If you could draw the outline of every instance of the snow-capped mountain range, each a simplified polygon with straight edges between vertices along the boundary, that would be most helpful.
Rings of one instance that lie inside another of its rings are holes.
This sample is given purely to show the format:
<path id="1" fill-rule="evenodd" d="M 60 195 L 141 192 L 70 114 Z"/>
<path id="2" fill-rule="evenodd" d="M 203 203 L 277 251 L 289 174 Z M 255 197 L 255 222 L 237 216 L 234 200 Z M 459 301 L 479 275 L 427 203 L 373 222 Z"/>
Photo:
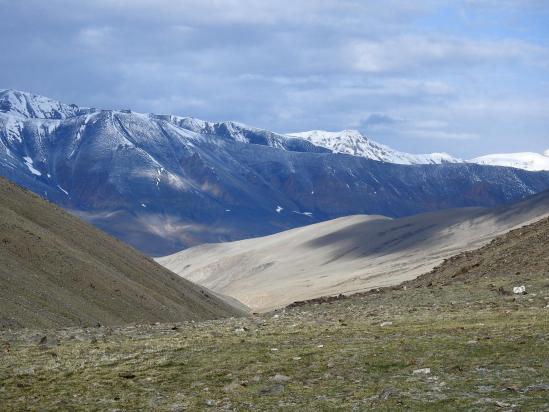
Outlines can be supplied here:
<path id="1" fill-rule="evenodd" d="M 223 122 L 211 122 L 189 117 L 183 117 L 171 115 L 157 115 L 149 114 L 148 116 L 168 121 L 184 129 L 204 135 L 222 137 L 239 142 L 265 145 L 281 149 L 293 151 L 322 152 L 323 148 L 335 153 L 352 155 L 389 163 L 412 165 L 412 164 L 462 163 L 466 162 L 486 165 L 512 167 L 532 171 L 549 170 L 549 149 L 542 154 L 529 152 L 484 155 L 467 161 L 454 157 L 447 153 L 412 154 L 399 151 L 370 139 L 356 130 L 346 130 L 335 132 L 319 130 L 280 134 L 231 121 Z M 0 111 L 15 117 L 27 118 L 64 119 L 80 114 L 93 113 L 96 109 L 81 108 L 73 104 L 67 105 L 43 96 L 11 90 L 0 90 Z"/>
<path id="2" fill-rule="evenodd" d="M 453 163 L 473 163 L 486 165 L 510 167 L 533 171 L 549 170 L 549 149 L 542 154 L 530 152 L 484 155 L 470 160 L 463 160 L 452 156 L 446 153 L 413 154 L 397 151 L 385 145 L 376 142 L 363 135 L 358 130 L 346 130 L 338 132 L 333 132 L 318 130 L 288 134 L 288 136 L 300 138 L 309 141 L 315 145 L 329 149 L 334 153 L 342 153 L 395 164 L 430 164 Z"/>
<path id="3" fill-rule="evenodd" d="M 514 201 L 549 188 L 549 172 L 530 172 L 518 169 L 462 163 L 453 163 L 404 165 L 374 160 L 360 156 L 335 153 L 306 139 L 284 135 L 231 122 L 206 122 L 191 118 L 163 115 L 134 113 L 128 110 L 102 110 L 68 105 L 40 96 L 4 89 L 0 94 L 0 174 L 76 214 L 109 233 L 152 255 L 165 255 L 195 244 L 239 239 L 269 234 L 294 227 L 352 214 L 380 214 L 394 217 L 451 207 L 472 206 L 492 206 Z"/>

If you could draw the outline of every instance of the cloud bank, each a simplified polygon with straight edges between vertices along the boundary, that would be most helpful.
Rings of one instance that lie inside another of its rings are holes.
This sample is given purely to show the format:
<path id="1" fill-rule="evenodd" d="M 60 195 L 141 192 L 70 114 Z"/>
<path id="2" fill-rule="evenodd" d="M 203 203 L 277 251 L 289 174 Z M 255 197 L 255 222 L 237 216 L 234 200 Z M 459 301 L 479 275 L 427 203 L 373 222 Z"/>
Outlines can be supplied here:
<path id="1" fill-rule="evenodd" d="M 63 0 L 13 2 L 0 0 L 0 86 L 25 90 L 88 106 L 130 108 L 140 111 L 189 115 L 210 120 L 235 120 L 281 132 L 323 129 L 359 128 L 376 140 L 413 152 L 447 151 L 463 158 L 495 151 L 546 150 L 549 136 L 549 6 L 543 1 L 403 1 L 366 2 L 357 0 L 277 0 L 156 0 L 98 0 L 86 3 Z"/>

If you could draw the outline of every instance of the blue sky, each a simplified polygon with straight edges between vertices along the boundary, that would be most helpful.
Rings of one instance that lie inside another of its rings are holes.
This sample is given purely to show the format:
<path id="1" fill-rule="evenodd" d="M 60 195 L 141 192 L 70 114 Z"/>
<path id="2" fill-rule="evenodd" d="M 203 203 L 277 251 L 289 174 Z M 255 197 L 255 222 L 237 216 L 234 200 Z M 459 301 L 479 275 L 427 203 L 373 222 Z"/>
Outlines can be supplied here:
<path id="1" fill-rule="evenodd" d="M 364 1 L 352 0 L 177 0 L 95 0 L 91 2 L 68 0 L 0 0 L 0 88 L 11 88 L 38 93 L 79 105 L 194 116 L 208 120 L 234 120 L 280 132 L 316 129 L 337 130 L 355 128 L 378 141 L 409 152 L 446 151 L 464 158 L 495 152 L 526 151 L 541 152 L 549 148 L 549 2 L 545 0 Z"/>

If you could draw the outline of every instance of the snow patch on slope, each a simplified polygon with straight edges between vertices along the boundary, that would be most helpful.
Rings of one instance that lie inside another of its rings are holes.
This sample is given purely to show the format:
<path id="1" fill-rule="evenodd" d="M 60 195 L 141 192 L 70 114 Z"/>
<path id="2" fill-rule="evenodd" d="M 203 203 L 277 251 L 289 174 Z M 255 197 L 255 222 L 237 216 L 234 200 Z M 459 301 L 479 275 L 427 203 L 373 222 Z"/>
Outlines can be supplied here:
<path id="1" fill-rule="evenodd" d="M 30 157 L 26 156 L 24 157 L 23 157 L 25 164 L 29 170 L 33 175 L 41 176 L 42 174 L 41 172 L 34 168 L 33 161 Z"/>

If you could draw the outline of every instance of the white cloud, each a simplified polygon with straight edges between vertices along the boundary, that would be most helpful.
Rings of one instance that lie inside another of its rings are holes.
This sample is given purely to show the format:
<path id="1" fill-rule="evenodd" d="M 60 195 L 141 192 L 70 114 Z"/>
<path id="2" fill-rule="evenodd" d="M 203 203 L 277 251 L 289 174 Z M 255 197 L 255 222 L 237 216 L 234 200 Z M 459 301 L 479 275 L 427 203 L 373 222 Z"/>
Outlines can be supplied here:
<path id="1" fill-rule="evenodd" d="M 549 50 L 540 46 L 517 40 L 484 41 L 471 39 L 428 35 L 414 35 L 410 34 L 376 41 L 372 40 L 357 40 L 351 43 L 348 48 L 348 55 L 354 67 L 359 71 L 372 72 L 390 72 L 439 65 L 444 68 L 454 67 L 458 65 L 483 64 L 497 62 L 526 62 L 533 63 L 540 58 L 547 63 L 549 56 Z"/>
<path id="2" fill-rule="evenodd" d="M 190 115 L 213 120 L 235 120 L 281 132 L 317 128 L 336 129 L 364 127 L 372 113 L 367 129 L 376 138 L 408 151 L 465 151 L 464 141 L 482 135 L 474 144 L 499 145 L 503 138 L 510 146 L 517 134 L 536 146 L 529 150 L 544 151 L 547 143 L 538 143 L 549 128 L 546 100 L 549 68 L 548 45 L 543 42 L 545 30 L 540 0 L 491 0 L 436 0 L 367 2 L 363 0 L 105 0 L 76 3 L 72 0 L 34 0 L 16 1 L 0 0 L 0 48 L 5 52 L 0 55 L 0 86 L 25 89 L 83 105 Z M 428 147 L 433 140 L 438 146 Z"/>
<path id="3" fill-rule="evenodd" d="M 447 131 L 443 130 L 419 129 L 415 129 L 404 132 L 404 134 L 417 139 L 458 140 L 471 140 L 481 138 L 478 134 L 474 133 L 456 132 Z"/>
<path id="4" fill-rule="evenodd" d="M 77 41 L 86 47 L 101 48 L 107 47 L 111 39 L 112 29 L 108 27 L 91 27 L 89 28 L 85 28 L 80 31 L 77 36 Z"/>

